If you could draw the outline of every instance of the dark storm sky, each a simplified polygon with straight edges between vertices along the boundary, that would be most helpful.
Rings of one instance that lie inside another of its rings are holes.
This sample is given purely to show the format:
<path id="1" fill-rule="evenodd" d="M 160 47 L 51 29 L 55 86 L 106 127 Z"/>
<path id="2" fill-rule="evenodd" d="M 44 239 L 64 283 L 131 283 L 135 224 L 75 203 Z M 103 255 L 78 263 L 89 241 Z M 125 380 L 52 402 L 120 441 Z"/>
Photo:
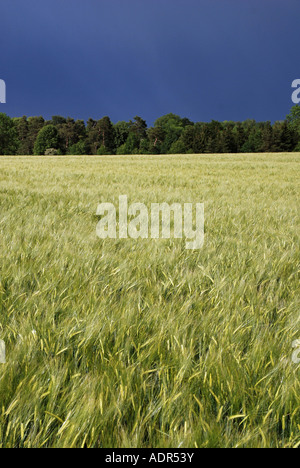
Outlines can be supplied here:
<path id="1" fill-rule="evenodd" d="M 43 115 L 46 119 L 55 114 L 85 119 L 110 116 L 113 122 L 130 119 L 140 114 L 150 126 L 157 117 L 172 112 L 196 121 L 257 119 L 255 120 L 283 120 L 291 107 L 292 81 L 300 77 L 299 34 L 300 0 L 0 0 L 0 78 L 7 82 L 7 104 L 0 104 L 0 111 L 12 116 L 31 115 Z"/>

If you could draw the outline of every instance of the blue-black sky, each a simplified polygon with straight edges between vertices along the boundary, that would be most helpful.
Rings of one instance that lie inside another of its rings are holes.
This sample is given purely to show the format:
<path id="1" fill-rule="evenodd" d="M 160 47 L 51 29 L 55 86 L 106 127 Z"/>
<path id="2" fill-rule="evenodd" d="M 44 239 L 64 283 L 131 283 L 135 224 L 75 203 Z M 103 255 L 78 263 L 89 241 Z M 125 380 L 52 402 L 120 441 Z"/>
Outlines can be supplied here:
<path id="1" fill-rule="evenodd" d="M 150 126 L 159 116 L 172 112 L 195 121 L 256 119 L 257 120 L 283 120 L 291 107 L 292 81 L 300 77 L 299 62 L 299 28 L 300 0 L 5 0 L 1 0 L 0 9 L 0 78 L 7 82 L 7 104 L 0 104 L 0 111 L 12 116 L 39 115 L 49 118 L 53 115 L 61 115 L 84 119 L 110 116 L 113 122 L 131 119 L 140 114 Z"/>

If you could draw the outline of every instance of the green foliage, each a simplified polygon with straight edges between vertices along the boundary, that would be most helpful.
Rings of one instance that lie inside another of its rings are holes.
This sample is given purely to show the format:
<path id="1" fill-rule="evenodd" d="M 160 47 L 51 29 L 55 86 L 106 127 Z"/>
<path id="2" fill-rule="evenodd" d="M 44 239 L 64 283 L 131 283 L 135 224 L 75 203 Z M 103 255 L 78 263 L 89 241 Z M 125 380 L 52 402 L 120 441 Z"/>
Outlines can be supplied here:
<path id="1" fill-rule="evenodd" d="M 186 152 L 186 148 L 182 139 L 180 137 L 177 141 L 172 144 L 170 150 L 170 154 L 183 154 Z"/>
<path id="2" fill-rule="evenodd" d="M 178 140 L 182 133 L 184 127 L 182 120 L 179 116 L 175 114 L 170 113 L 166 115 L 159 118 L 155 121 L 154 126 L 161 128 L 165 132 L 165 136 L 164 140 L 162 144 L 162 152 L 166 154 L 170 152 L 170 149 L 173 143 Z"/>
<path id="3" fill-rule="evenodd" d="M 128 122 L 122 121 L 118 121 L 114 126 L 115 135 L 115 139 L 114 144 L 115 148 L 119 148 L 120 146 L 124 145 L 128 137 L 129 133 L 130 124 Z"/>
<path id="4" fill-rule="evenodd" d="M 102 149 L 102 153 L 97 153 L 100 154 L 113 154 L 115 150 L 115 131 L 112 123 L 109 117 L 108 118 L 107 116 L 102 118 L 102 119 L 98 121 L 98 128 L 100 139 L 100 144 L 101 142 L 100 148 L 102 147 L 105 149 Z"/>
<path id="5" fill-rule="evenodd" d="M 112 153 L 103 145 L 101 145 L 99 149 L 97 151 L 97 155 L 109 155 Z"/>
<path id="6" fill-rule="evenodd" d="M 126 153 L 126 143 L 124 143 L 124 144 L 117 148 L 116 154 L 119 155 L 125 155 Z"/>
<path id="7" fill-rule="evenodd" d="M 22 155 L 26 155 L 31 154 L 31 146 L 29 136 L 29 123 L 26 116 L 24 116 L 20 118 L 14 118 L 13 120 L 15 127 L 17 131 L 19 143 L 18 152 L 18 154 Z"/>
<path id="8" fill-rule="evenodd" d="M 135 134 L 139 141 L 142 139 L 146 138 L 146 134 L 147 126 L 146 121 L 141 118 L 142 117 L 137 116 L 134 118 L 134 122 L 130 121 L 129 124 L 129 131 Z"/>
<path id="9" fill-rule="evenodd" d="M 60 146 L 63 152 L 67 154 L 71 154 L 70 148 L 74 147 L 75 151 L 78 150 L 76 146 L 78 143 L 86 138 L 86 131 L 84 121 L 80 120 L 75 121 L 69 117 L 66 119 L 57 116 L 52 118 L 52 123 L 56 122 L 56 127 L 58 131 L 59 135 Z M 85 143 L 85 153 L 80 154 L 86 154 L 87 150 L 87 146 Z M 78 149 L 81 147 L 79 145 Z"/>
<path id="10" fill-rule="evenodd" d="M 34 154 L 37 155 L 44 155 L 47 149 L 51 148 L 58 149 L 59 147 L 59 138 L 58 131 L 56 127 L 52 125 L 47 125 L 40 130 L 37 137 L 34 148 Z"/>
<path id="11" fill-rule="evenodd" d="M 254 129 L 252 129 L 247 140 L 244 144 L 242 148 L 242 152 L 247 153 L 256 153 L 260 152 L 262 144 L 262 138 L 261 131 L 257 131 L 254 127 Z"/>
<path id="12" fill-rule="evenodd" d="M 300 140 L 299 142 L 294 149 L 294 152 L 300 152 Z"/>
<path id="13" fill-rule="evenodd" d="M 45 120 L 41 116 L 39 117 L 30 117 L 26 120 L 28 120 L 28 134 L 27 138 L 29 150 L 29 154 L 34 154 L 34 147 L 39 131 L 43 128 L 45 124 Z"/>
<path id="14" fill-rule="evenodd" d="M 60 153 L 58 149 L 52 148 L 48 148 L 47 150 L 46 148 L 45 154 L 44 152 L 45 156 L 52 156 L 59 155 Z"/>
<path id="15" fill-rule="evenodd" d="M 87 125 L 87 139 L 91 154 L 98 154 L 99 148 L 104 147 L 107 154 L 113 154 L 115 150 L 115 131 L 114 127 L 109 118 L 107 116 L 97 121 L 89 118 Z"/>
<path id="16" fill-rule="evenodd" d="M 130 132 L 128 137 L 125 143 L 125 153 L 123 154 L 129 154 L 127 155 L 134 154 L 139 154 L 139 150 L 140 140 L 137 134 L 132 132 Z"/>
<path id="17" fill-rule="evenodd" d="M 139 151 L 140 154 L 149 154 L 149 150 L 150 146 L 149 141 L 147 138 L 144 138 L 140 140 Z"/>
<path id="18" fill-rule="evenodd" d="M 166 134 L 162 127 L 158 126 L 156 127 L 148 128 L 147 135 L 149 143 L 149 153 L 152 154 L 161 154 L 162 152 L 162 147 Z"/>

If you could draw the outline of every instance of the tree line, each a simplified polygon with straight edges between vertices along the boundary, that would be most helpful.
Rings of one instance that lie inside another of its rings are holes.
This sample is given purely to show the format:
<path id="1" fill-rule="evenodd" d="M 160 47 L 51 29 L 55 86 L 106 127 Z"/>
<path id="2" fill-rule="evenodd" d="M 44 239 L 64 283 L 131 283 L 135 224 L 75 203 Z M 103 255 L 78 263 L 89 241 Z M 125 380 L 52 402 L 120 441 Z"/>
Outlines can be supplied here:
<path id="1" fill-rule="evenodd" d="M 146 121 L 138 116 L 128 122 L 122 121 L 113 124 L 108 115 L 97 121 L 91 118 L 86 123 L 82 120 L 75 120 L 69 117 L 53 116 L 51 120 L 46 120 L 42 117 L 29 117 L 11 118 L 5 114 L 0 114 L 0 155 L 61 155 L 158 154 L 223 153 L 282 152 L 300 151 L 300 105 L 295 105 L 284 121 L 270 122 L 257 122 L 253 120 L 248 120 L 241 122 L 228 121 L 220 122 L 214 120 L 210 123 L 200 122 L 195 123 L 190 120 L 171 113 L 158 118 L 152 127 L 148 127 Z"/>

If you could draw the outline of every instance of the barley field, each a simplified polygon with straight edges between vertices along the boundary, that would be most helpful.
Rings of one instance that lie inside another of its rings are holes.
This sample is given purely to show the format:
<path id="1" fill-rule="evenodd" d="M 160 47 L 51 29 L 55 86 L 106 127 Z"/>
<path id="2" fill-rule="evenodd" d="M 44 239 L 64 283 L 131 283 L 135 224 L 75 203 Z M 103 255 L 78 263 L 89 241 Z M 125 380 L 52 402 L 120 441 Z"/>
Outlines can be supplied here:
<path id="1" fill-rule="evenodd" d="M 0 447 L 106 447 L 196 448 L 207 447 L 300 447 L 299 364 L 293 360 L 293 343 L 300 338 L 299 233 L 300 153 L 291 154 L 67 157 L 0 157 L 0 339 L 6 343 L 6 364 L 0 364 Z M 127 194 L 129 202 L 205 203 L 205 244 L 201 250 L 186 250 L 184 239 L 102 240 L 96 236 L 97 205 L 102 202 L 118 203 L 118 197 Z"/>

